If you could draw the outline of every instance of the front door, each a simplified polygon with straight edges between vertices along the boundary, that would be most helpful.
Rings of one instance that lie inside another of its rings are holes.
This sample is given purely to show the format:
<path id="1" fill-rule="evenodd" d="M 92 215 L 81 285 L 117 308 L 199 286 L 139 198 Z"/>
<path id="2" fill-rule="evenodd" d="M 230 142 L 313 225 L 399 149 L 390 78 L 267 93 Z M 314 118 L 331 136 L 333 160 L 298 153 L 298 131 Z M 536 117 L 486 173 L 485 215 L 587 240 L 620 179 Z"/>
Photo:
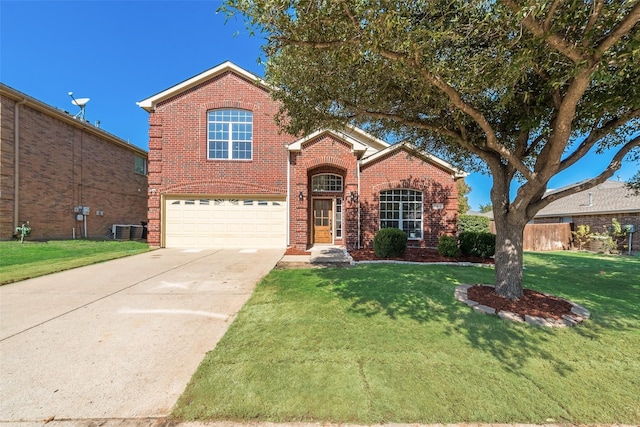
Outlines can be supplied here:
<path id="1" fill-rule="evenodd" d="M 313 227 L 314 243 L 332 243 L 332 199 L 313 199 Z"/>

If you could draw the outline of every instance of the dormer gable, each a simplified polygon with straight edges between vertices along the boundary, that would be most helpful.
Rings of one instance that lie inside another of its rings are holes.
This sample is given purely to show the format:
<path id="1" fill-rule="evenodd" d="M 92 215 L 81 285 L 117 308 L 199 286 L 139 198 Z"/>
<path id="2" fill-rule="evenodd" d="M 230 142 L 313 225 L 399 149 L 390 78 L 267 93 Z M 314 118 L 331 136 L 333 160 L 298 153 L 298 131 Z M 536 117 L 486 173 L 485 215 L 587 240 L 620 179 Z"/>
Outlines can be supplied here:
<path id="1" fill-rule="evenodd" d="M 362 159 L 361 164 L 363 167 L 384 157 L 398 150 L 402 150 L 425 161 L 433 164 L 451 173 L 454 179 L 468 177 L 468 173 L 456 168 L 449 163 L 420 149 L 411 143 L 405 142 L 399 142 L 388 147 Z"/>
<path id="2" fill-rule="evenodd" d="M 316 131 L 288 145 L 288 150 L 294 152 L 302 150 L 304 144 L 324 135 L 329 135 L 343 142 L 351 147 L 352 152 L 356 154 L 358 158 L 370 155 L 388 147 L 389 144 L 367 133 L 361 129 L 351 126 L 346 126 L 343 130 L 339 131 L 326 129 Z"/>

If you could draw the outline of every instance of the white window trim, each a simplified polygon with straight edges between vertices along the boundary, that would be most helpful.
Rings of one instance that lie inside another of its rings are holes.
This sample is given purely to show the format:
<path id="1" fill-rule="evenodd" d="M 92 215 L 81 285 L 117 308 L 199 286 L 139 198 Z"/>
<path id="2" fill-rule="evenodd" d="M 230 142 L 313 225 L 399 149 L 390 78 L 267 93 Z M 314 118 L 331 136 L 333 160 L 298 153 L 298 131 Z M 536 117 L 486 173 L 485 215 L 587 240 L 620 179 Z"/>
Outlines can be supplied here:
<path id="1" fill-rule="evenodd" d="M 412 189 L 404 189 L 400 188 L 398 189 L 392 189 L 381 191 L 380 194 L 396 191 L 417 193 L 421 195 L 420 208 L 420 219 L 410 219 L 406 221 L 420 222 L 420 237 L 411 237 L 408 232 L 408 240 L 424 240 L 424 193 L 420 191 Z M 396 221 L 396 219 L 382 219 L 381 214 L 382 210 L 381 205 L 383 203 L 391 203 L 396 201 L 383 200 L 380 197 L 378 217 L 378 221 L 379 229 L 382 229 L 382 221 Z M 402 205 L 403 201 L 398 201 L 399 205 L 398 218 L 397 220 L 399 229 L 403 230 Z M 412 203 L 416 203 L 414 200 Z"/>
<path id="2" fill-rule="evenodd" d="M 208 110 L 207 114 L 207 160 L 216 160 L 225 161 L 229 160 L 234 161 L 249 161 L 253 160 L 254 149 L 253 138 L 253 112 L 241 109 L 236 109 L 225 108 L 221 109 Z M 212 140 L 209 136 L 209 127 L 212 122 L 210 118 L 210 113 L 219 112 L 221 111 L 240 111 L 251 115 L 251 121 L 235 122 L 230 120 L 226 121 L 214 122 L 224 124 L 228 133 L 228 138 L 226 142 L 227 146 L 227 157 L 211 157 L 211 151 L 210 147 Z M 233 123 L 238 124 L 251 124 L 251 141 L 239 141 L 244 143 L 249 142 L 251 147 L 251 156 L 248 158 L 233 158 L 233 130 L 230 128 Z"/>

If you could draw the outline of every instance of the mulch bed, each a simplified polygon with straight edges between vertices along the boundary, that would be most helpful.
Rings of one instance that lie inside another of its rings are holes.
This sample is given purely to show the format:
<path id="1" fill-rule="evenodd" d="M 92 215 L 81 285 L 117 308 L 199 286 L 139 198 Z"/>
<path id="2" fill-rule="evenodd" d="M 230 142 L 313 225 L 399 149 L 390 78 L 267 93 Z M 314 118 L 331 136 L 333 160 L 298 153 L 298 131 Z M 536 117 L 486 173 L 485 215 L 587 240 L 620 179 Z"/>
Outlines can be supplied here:
<path id="1" fill-rule="evenodd" d="M 388 260 L 392 260 L 416 262 L 423 262 L 427 263 L 432 262 L 466 262 L 486 264 L 493 264 L 495 260 L 469 256 L 449 257 L 445 257 L 439 254 L 437 250 L 433 249 L 417 248 L 407 248 L 403 256 L 391 258 L 380 258 L 376 256 L 374 250 L 371 248 L 364 248 L 366 249 L 349 250 L 349 254 L 353 257 L 354 261 Z"/>
<path id="2" fill-rule="evenodd" d="M 523 297 L 514 301 L 505 298 L 497 294 L 492 286 L 475 285 L 467 290 L 467 295 L 469 299 L 483 305 L 496 309 L 496 312 L 503 311 L 511 312 L 519 315 L 524 319 L 525 315 L 535 316 L 545 318 L 561 319 L 563 315 L 571 315 L 572 305 L 567 301 L 557 297 L 543 294 L 534 290 L 524 289 Z"/>

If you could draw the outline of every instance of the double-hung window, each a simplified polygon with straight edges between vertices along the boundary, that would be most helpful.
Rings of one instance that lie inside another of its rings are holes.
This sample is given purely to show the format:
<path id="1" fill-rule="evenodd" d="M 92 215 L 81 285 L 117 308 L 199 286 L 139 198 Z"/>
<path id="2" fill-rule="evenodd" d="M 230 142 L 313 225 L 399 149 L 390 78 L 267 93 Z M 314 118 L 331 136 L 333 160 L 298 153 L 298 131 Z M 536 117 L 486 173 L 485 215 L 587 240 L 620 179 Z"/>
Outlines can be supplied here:
<path id="1" fill-rule="evenodd" d="M 392 227 L 400 229 L 407 233 L 409 239 L 422 239 L 423 235 L 423 196 L 422 192 L 411 190 L 395 189 L 386 191 L 380 192 L 380 228 L 388 228 Z"/>
<path id="2" fill-rule="evenodd" d="M 208 159 L 229 159 L 252 160 L 252 154 L 253 120 L 251 111 L 237 110 L 224 109 L 208 111 Z"/>

